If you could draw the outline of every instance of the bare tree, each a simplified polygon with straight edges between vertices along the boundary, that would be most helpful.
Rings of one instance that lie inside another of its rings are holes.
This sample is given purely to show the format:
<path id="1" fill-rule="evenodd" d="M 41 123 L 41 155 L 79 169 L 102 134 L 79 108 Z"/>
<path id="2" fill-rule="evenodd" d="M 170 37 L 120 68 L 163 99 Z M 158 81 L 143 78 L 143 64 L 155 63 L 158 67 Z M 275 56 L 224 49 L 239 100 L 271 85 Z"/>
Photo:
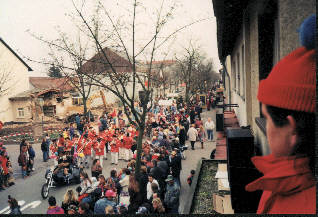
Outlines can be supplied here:
<path id="1" fill-rule="evenodd" d="M 185 102 L 189 104 L 190 94 L 191 92 L 193 87 L 192 86 L 195 77 L 194 72 L 196 69 L 198 64 L 199 64 L 201 56 L 200 52 L 200 48 L 194 45 L 194 44 L 190 39 L 189 45 L 187 48 L 183 48 L 184 50 L 184 54 L 180 57 L 175 57 L 177 61 L 177 70 L 180 76 L 181 82 L 184 82 L 186 86 L 185 98 Z"/>
<path id="2" fill-rule="evenodd" d="M 69 43 L 66 34 L 60 34 L 60 38 L 53 42 L 43 41 L 56 50 L 51 49 L 51 56 L 53 59 L 62 70 L 65 75 L 69 70 L 75 72 L 80 89 L 88 85 L 93 85 L 112 93 L 120 100 L 123 105 L 124 111 L 130 122 L 134 124 L 139 132 L 137 143 L 136 173 L 139 173 L 142 148 L 142 141 L 144 133 L 146 116 L 152 106 L 152 84 L 155 78 L 152 76 L 153 60 L 163 46 L 179 32 L 185 28 L 208 18 L 195 21 L 179 28 L 167 35 L 163 35 L 163 29 L 173 18 L 173 14 L 177 5 L 173 1 L 172 5 L 167 6 L 165 0 L 162 0 L 158 9 L 155 9 L 155 17 L 152 34 L 149 39 L 138 41 L 137 37 L 142 35 L 142 31 L 138 29 L 139 25 L 137 18 L 140 13 L 143 13 L 142 19 L 144 19 L 144 13 L 147 12 L 147 7 L 139 1 L 133 0 L 131 2 L 132 9 L 124 7 L 127 13 L 131 17 L 131 21 L 128 23 L 119 17 L 116 19 L 102 2 L 98 1 L 96 9 L 98 16 L 94 16 L 90 20 L 83 11 L 85 1 L 79 6 L 72 0 L 75 11 L 73 18 L 77 19 L 77 27 L 86 37 L 91 49 L 95 51 L 96 55 L 89 60 L 86 56 L 86 46 L 82 47 L 80 40 L 75 45 Z M 138 68 L 138 63 L 142 62 L 141 56 L 145 58 L 143 62 L 148 62 L 147 69 L 142 73 Z M 63 60 L 65 55 L 71 57 L 74 67 L 69 67 Z M 136 106 L 136 102 L 139 97 L 140 111 Z M 116 54 L 126 58 L 113 58 Z M 89 93 L 91 86 L 89 86 L 88 90 L 81 93 Z M 99 17 L 102 13 L 105 17 Z M 60 56 L 61 52 L 66 54 Z"/>

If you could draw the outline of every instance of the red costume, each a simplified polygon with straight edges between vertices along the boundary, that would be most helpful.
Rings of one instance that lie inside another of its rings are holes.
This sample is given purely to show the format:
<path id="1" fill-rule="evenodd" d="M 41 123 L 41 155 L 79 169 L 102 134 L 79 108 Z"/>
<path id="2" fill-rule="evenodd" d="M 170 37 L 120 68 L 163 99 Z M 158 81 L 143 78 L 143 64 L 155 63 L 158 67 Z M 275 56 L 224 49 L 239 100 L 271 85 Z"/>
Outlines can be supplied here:
<path id="1" fill-rule="evenodd" d="M 97 146 L 96 144 L 95 154 L 98 156 L 103 156 L 104 154 L 105 143 L 107 143 L 103 140 L 99 142 L 96 142 Z"/>
<path id="2" fill-rule="evenodd" d="M 91 150 L 93 143 L 93 141 L 90 141 L 85 144 L 87 145 L 84 145 L 84 147 L 83 151 L 84 155 L 91 155 Z"/>

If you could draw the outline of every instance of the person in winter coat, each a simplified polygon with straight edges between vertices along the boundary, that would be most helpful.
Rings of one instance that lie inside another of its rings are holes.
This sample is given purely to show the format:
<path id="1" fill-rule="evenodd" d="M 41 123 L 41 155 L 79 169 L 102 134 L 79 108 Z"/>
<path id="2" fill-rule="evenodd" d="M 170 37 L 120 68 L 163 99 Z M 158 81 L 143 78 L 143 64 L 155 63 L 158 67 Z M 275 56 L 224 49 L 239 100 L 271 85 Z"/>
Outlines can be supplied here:
<path id="1" fill-rule="evenodd" d="M 302 47 L 295 50 L 279 61 L 265 80 L 260 81 L 258 92 L 258 99 L 262 104 L 262 112 L 266 120 L 266 135 L 271 152 L 271 154 L 266 156 L 256 156 L 251 159 L 258 170 L 262 172 L 264 176 L 254 181 L 246 186 L 246 191 L 264 190 L 260 200 L 257 212 L 259 214 L 316 214 L 316 181 L 314 176 L 315 148 L 315 127 L 316 83 L 316 54 L 315 50 L 316 28 L 316 15 L 312 15 L 303 22 L 300 28 L 300 36 Z"/>
<path id="2" fill-rule="evenodd" d="M 169 175 L 167 179 L 165 181 L 167 182 L 166 191 L 164 199 L 164 203 L 166 208 L 166 212 L 168 213 L 171 213 L 178 214 L 179 202 L 180 193 L 180 189 L 178 185 L 174 182 L 174 179 L 172 175 Z"/>
<path id="3" fill-rule="evenodd" d="M 129 185 L 128 190 L 130 198 L 130 203 L 128 207 L 128 212 L 131 213 L 136 213 L 143 202 L 143 198 L 141 193 L 140 192 L 140 186 L 135 177 L 135 174 L 131 174 L 129 178 Z"/>
<path id="4" fill-rule="evenodd" d="M 154 183 L 158 185 L 159 187 L 158 181 L 157 183 L 157 179 L 156 181 L 150 173 L 148 176 L 148 181 L 146 189 L 147 187 L 147 200 L 151 200 L 149 199 L 153 196 L 153 192 L 151 187 L 152 183 Z"/>
<path id="5" fill-rule="evenodd" d="M 189 138 L 191 145 L 192 150 L 194 150 L 194 145 L 197 139 L 198 135 L 198 133 L 196 129 L 194 128 L 195 126 L 193 123 L 187 133 L 187 135 Z"/>
<path id="6" fill-rule="evenodd" d="M 183 125 L 180 125 L 180 130 L 178 135 L 180 146 L 184 146 L 186 141 L 187 134 Z"/>
<path id="7" fill-rule="evenodd" d="M 169 164 L 171 171 L 171 173 L 173 177 L 176 184 L 178 184 L 179 187 L 181 187 L 180 175 L 182 168 L 181 157 L 177 155 L 176 151 L 172 151 L 171 154 Z"/>
<path id="8" fill-rule="evenodd" d="M 51 198 L 50 196 L 48 200 L 49 206 L 47 212 L 47 214 L 64 214 L 64 210 L 60 207 L 56 205 L 56 201 L 55 197 L 51 196 Z"/>
<path id="9" fill-rule="evenodd" d="M 22 178 L 26 178 L 29 172 L 28 173 L 29 161 L 28 149 L 27 145 L 23 145 L 21 148 L 21 152 L 18 158 L 18 162 L 20 167 L 21 165 L 22 177 Z"/>
<path id="10" fill-rule="evenodd" d="M 123 171 L 121 180 L 119 181 L 120 187 L 121 185 L 120 199 L 119 201 L 124 204 L 129 205 L 129 195 L 128 188 L 129 184 L 130 170 L 126 168 L 124 168 Z"/>
<path id="11" fill-rule="evenodd" d="M 203 149 L 204 147 L 204 143 L 206 139 L 206 134 L 204 129 L 202 125 L 201 125 L 198 131 L 198 137 L 201 144 L 201 148 Z"/>
<path id="12" fill-rule="evenodd" d="M 62 202 L 61 208 L 63 209 L 65 213 L 68 213 L 69 207 L 72 205 L 78 206 L 79 205 L 77 196 L 76 195 L 74 190 L 72 189 L 68 189 L 65 194 L 64 196 L 64 200 Z"/>
<path id="13" fill-rule="evenodd" d="M 41 146 L 41 150 L 43 154 L 43 162 L 47 162 L 49 154 L 48 156 L 48 153 L 49 149 L 48 148 L 47 143 L 45 138 L 43 138 L 42 141 Z"/>
<path id="14" fill-rule="evenodd" d="M 15 198 L 11 198 L 10 194 L 8 197 L 8 203 L 10 208 L 10 212 L 9 215 L 15 215 L 22 214 L 21 209 L 20 211 L 20 206 L 18 204 L 17 200 Z"/>
<path id="15" fill-rule="evenodd" d="M 215 128 L 215 124 L 214 123 L 211 119 L 212 118 L 208 118 L 208 120 L 209 121 L 205 122 L 205 129 L 207 130 L 208 140 L 211 141 L 213 140 L 213 129 Z"/>
<path id="16" fill-rule="evenodd" d="M 27 143 L 28 147 L 29 161 L 29 166 L 30 170 L 34 171 L 35 170 L 34 168 L 34 164 L 35 152 L 31 144 Z"/>

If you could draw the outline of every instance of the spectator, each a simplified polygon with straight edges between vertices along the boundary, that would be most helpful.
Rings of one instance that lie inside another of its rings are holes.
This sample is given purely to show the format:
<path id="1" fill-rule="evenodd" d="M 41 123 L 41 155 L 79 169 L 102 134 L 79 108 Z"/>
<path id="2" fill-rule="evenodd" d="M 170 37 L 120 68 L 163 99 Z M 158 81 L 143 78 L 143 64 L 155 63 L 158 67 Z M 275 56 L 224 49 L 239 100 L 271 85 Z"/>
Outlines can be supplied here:
<path id="1" fill-rule="evenodd" d="M 123 169 L 123 175 L 122 173 L 123 178 L 119 181 L 120 186 L 121 184 L 121 189 L 119 202 L 121 202 L 125 204 L 129 204 L 129 195 L 128 188 L 129 184 L 130 170 L 126 168 Z"/>
<path id="2" fill-rule="evenodd" d="M 123 204 L 121 206 L 120 204 L 117 208 L 118 212 L 118 214 L 127 214 L 128 212 L 128 211 L 127 207 Z"/>
<path id="3" fill-rule="evenodd" d="M 302 47 L 298 48 L 279 61 L 272 70 L 265 80 L 260 81 L 258 92 L 258 99 L 262 104 L 262 112 L 266 120 L 266 135 L 270 149 L 271 154 L 266 156 L 256 156 L 251 159 L 258 170 L 265 175 L 246 186 L 247 191 L 263 190 L 263 193 L 258 207 L 257 214 L 288 214 L 292 213 L 303 214 L 316 214 L 316 180 L 314 176 L 315 168 L 315 131 L 316 93 L 316 53 L 315 49 L 316 33 L 316 15 L 312 15 L 302 23 L 300 30 L 300 35 Z"/>
<path id="4" fill-rule="evenodd" d="M 180 187 L 181 187 L 180 176 L 180 175 L 182 168 L 181 157 L 177 155 L 176 151 L 172 151 L 171 154 L 169 164 L 171 171 L 171 173 L 173 177 L 176 184 Z"/>
<path id="5" fill-rule="evenodd" d="M 18 158 L 18 163 L 20 167 L 21 165 L 22 177 L 23 179 L 27 178 L 28 174 L 29 160 L 29 156 L 27 152 L 28 148 L 27 150 L 27 145 L 23 145 L 21 149 L 21 152 Z"/>
<path id="6" fill-rule="evenodd" d="M 196 113 L 193 106 L 192 108 L 191 106 L 190 117 L 190 124 L 194 124 L 194 120 L 195 120 Z"/>
<path id="7" fill-rule="evenodd" d="M 10 209 L 10 213 L 8 214 L 13 215 L 22 214 L 21 209 L 20 211 L 20 206 L 18 204 L 17 200 L 15 198 L 11 198 L 10 194 L 8 197 L 8 202 Z"/>
<path id="8" fill-rule="evenodd" d="M 169 175 L 167 179 L 165 180 L 167 183 L 166 191 L 164 199 L 164 202 L 166 206 L 166 209 L 167 213 L 171 213 L 178 214 L 179 203 L 180 189 L 178 185 L 174 182 L 174 179 L 172 175 Z"/>
<path id="9" fill-rule="evenodd" d="M 187 184 L 188 182 L 189 186 L 191 186 L 193 178 L 195 174 L 195 170 L 191 170 L 190 173 L 190 174 L 187 179 Z"/>
<path id="10" fill-rule="evenodd" d="M 158 214 L 161 213 L 165 213 L 165 209 L 160 199 L 161 198 L 155 198 L 152 200 L 153 208 L 154 212 L 152 212 Z"/>
<path id="11" fill-rule="evenodd" d="M 153 192 L 151 187 L 153 183 L 157 185 L 158 187 L 159 185 L 157 181 L 157 179 L 156 181 L 150 173 L 148 176 L 147 191 L 147 199 L 150 200 L 150 199 L 153 195 L 154 192 Z"/>
<path id="12" fill-rule="evenodd" d="M 22 146 L 24 146 L 26 141 L 25 139 L 22 139 L 20 145 L 20 154 L 22 150 Z"/>
<path id="13" fill-rule="evenodd" d="M 94 209 L 94 214 L 105 214 L 105 208 L 108 206 L 110 206 L 115 207 L 116 205 L 116 201 L 115 203 L 116 198 L 116 194 L 115 192 L 111 190 L 107 190 L 104 198 L 99 199 L 95 204 Z"/>
<path id="14" fill-rule="evenodd" d="M 51 196 L 51 198 L 50 196 L 48 200 L 49 206 L 47 212 L 47 214 L 64 214 L 64 210 L 60 207 L 56 205 L 56 201 L 55 197 Z"/>
<path id="15" fill-rule="evenodd" d="M 45 138 L 43 138 L 42 141 L 41 145 L 41 149 L 43 156 L 43 162 L 47 162 L 49 156 L 48 153 L 49 149 L 48 148 L 47 142 Z"/>
<path id="16" fill-rule="evenodd" d="M 69 215 L 74 214 L 78 214 L 78 207 L 74 205 L 70 205 L 68 208 L 67 214 Z"/>
<path id="17" fill-rule="evenodd" d="M 80 203 L 84 198 L 85 198 L 89 196 L 88 192 L 87 191 L 91 188 L 92 184 L 92 182 L 90 178 L 88 176 L 86 172 L 82 171 L 81 172 L 80 174 L 81 184 L 80 183 L 81 190 L 79 194 L 80 195 L 78 199 Z"/>
<path id="18" fill-rule="evenodd" d="M 131 174 L 129 178 L 129 185 L 128 190 L 130 198 L 130 203 L 128 207 L 128 212 L 131 213 L 135 213 L 137 212 L 139 207 L 143 202 L 143 198 L 140 192 L 140 186 L 136 179 L 134 174 Z"/>
<path id="19" fill-rule="evenodd" d="M 186 133 L 187 134 L 183 125 L 180 125 L 180 130 L 178 135 L 179 139 L 180 146 L 184 146 L 186 141 L 186 135 L 187 137 Z"/>
<path id="20" fill-rule="evenodd" d="M 108 205 L 105 209 L 105 214 L 115 214 L 114 209 L 112 206 Z"/>
<path id="21" fill-rule="evenodd" d="M 35 152 L 32 146 L 33 145 L 28 143 L 28 142 L 26 143 L 28 146 L 29 162 L 29 167 L 31 171 L 32 171 L 36 170 L 34 168 L 34 164 Z"/>
<path id="22" fill-rule="evenodd" d="M 89 208 L 89 204 L 87 203 L 80 203 L 79 206 L 78 213 L 82 215 L 91 215 L 92 213 Z"/>
<path id="23" fill-rule="evenodd" d="M 208 120 L 205 124 L 205 128 L 207 131 L 208 136 L 208 140 L 211 141 L 213 140 L 213 129 L 215 128 L 215 124 L 214 123 L 211 119 L 212 118 L 208 118 Z"/>
<path id="24" fill-rule="evenodd" d="M 204 129 L 202 125 L 201 125 L 198 131 L 198 137 L 201 144 L 201 148 L 204 149 L 204 143 L 206 139 L 206 134 Z"/>
<path id="25" fill-rule="evenodd" d="M 65 194 L 64 197 L 64 199 L 61 206 L 65 213 L 68 213 L 69 207 L 72 205 L 77 206 L 79 205 L 77 196 L 76 195 L 73 189 L 68 189 Z"/>
<path id="26" fill-rule="evenodd" d="M 198 135 L 198 133 L 196 129 L 194 128 L 195 126 L 193 123 L 187 133 L 187 135 L 189 138 L 191 145 L 191 149 L 194 150 L 194 145 L 197 139 Z"/>
<path id="27" fill-rule="evenodd" d="M 138 181 L 140 187 L 139 190 L 140 188 L 140 193 L 142 197 L 142 201 L 145 202 L 147 198 L 147 187 L 148 179 L 147 170 L 146 166 L 141 166 L 139 176 L 137 180 L 137 183 Z"/>
<path id="28" fill-rule="evenodd" d="M 91 172 L 93 178 L 94 176 L 97 180 L 99 176 L 102 172 L 102 167 L 101 167 L 99 159 L 94 159 L 92 167 L 91 168 Z"/>

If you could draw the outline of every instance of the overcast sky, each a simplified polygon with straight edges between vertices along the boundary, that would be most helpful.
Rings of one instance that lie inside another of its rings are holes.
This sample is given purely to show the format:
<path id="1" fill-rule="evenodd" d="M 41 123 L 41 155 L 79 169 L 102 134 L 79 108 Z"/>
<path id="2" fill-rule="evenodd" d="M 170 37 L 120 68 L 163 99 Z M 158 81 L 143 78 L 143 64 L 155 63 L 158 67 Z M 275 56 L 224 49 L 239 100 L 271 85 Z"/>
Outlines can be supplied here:
<path id="1" fill-rule="evenodd" d="M 31 36 L 27 30 L 50 40 L 54 40 L 58 37 L 56 27 L 59 26 L 61 30 L 71 36 L 75 36 L 78 32 L 68 16 L 64 15 L 74 13 L 74 9 L 71 0 L 1 0 L 0 15 L 0 37 L 14 50 L 19 54 L 24 55 L 36 60 L 39 60 L 48 56 L 49 49 L 42 43 Z M 176 9 L 173 14 L 173 18 L 163 30 L 163 36 L 168 35 L 176 29 L 181 27 L 196 20 L 209 17 L 210 19 L 191 26 L 179 33 L 178 34 L 176 40 L 169 41 L 163 49 L 170 49 L 170 53 L 182 54 L 182 47 L 187 47 L 190 38 L 206 53 L 207 57 L 212 58 L 217 70 L 220 68 L 217 49 L 216 28 L 216 21 L 213 11 L 212 0 L 178 0 Z M 146 16 L 141 8 L 137 14 L 137 20 L 140 24 L 138 27 L 140 30 L 137 35 L 140 45 L 147 40 L 148 33 L 153 31 L 152 19 L 149 14 L 152 14 L 153 9 L 159 6 L 157 0 L 143 0 L 143 6 L 147 8 Z M 116 18 L 120 17 L 129 21 L 128 12 L 126 11 L 129 7 L 130 0 L 106 0 L 102 1 L 109 12 Z M 38 75 L 46 73 L 48 66 L 40 65 L 32 62 L 26 61 L 34 71 L 31 75 Z M 85 7 L 84 14 L 89 18 L 94 8 L 94 0 L 90 0 L 85 3 Z M 167 7 L 174 1 L 166 0 Z M 163 57 L 158 53 L 156 61 Z M 81 1 L 75 0 L 76 4 Z"/>

